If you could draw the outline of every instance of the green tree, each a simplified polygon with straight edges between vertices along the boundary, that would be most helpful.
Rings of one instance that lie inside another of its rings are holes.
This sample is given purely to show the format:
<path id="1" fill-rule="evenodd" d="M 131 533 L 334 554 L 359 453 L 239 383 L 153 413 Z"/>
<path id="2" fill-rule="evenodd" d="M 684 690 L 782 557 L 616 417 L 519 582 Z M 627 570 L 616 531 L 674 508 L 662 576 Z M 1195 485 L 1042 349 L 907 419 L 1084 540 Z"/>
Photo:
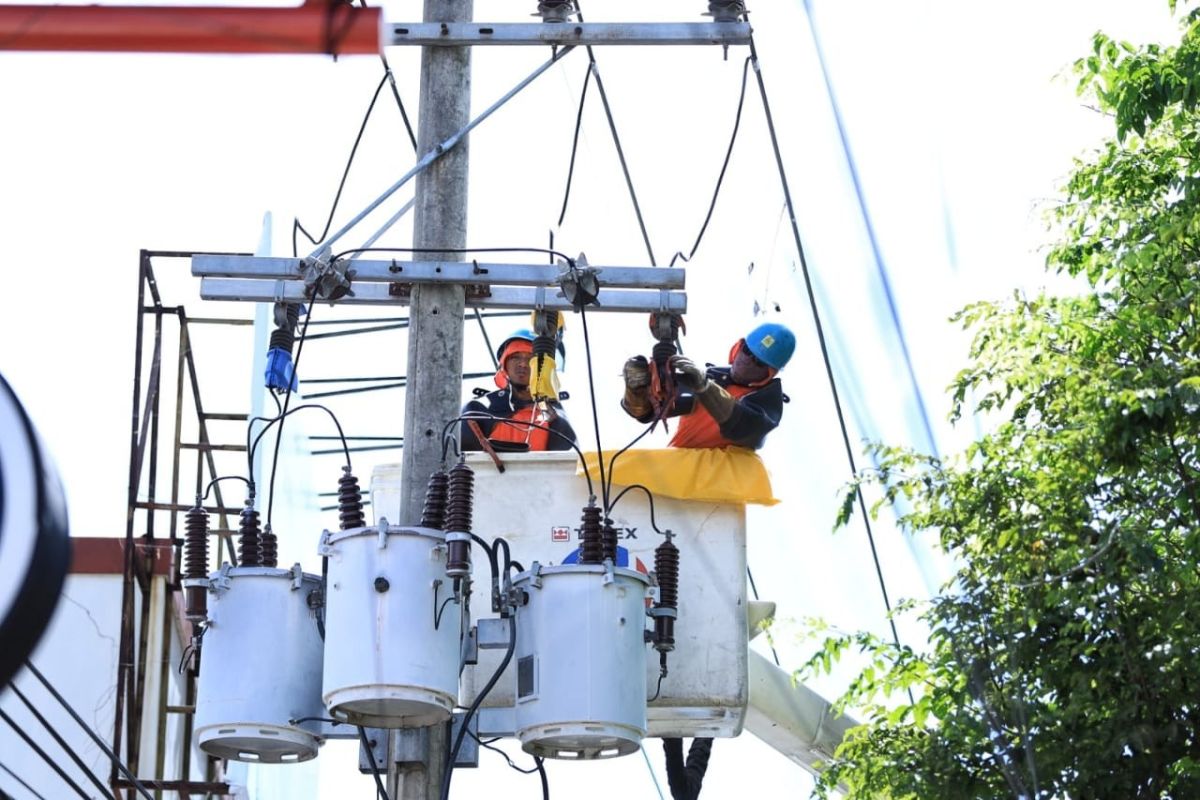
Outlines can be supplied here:
<path id="1" fill-rule="evenodd" d="M 850 647 L 865 651 L 869 664 L 840 701 L 866 721 L 847 738 L 818 781 L 821 797 L 842 786 L 855 798 L 1200 798 L 1200 163 L 1200 11 L 1182 16 L 1179 45 L 1136 47 L 1096 34 L 1092 54 L 1078 62 L 1081 92 L 1115 120 L 1115 135 L 1087 162 L 1078 162 L 1054 215 L 1063 239 L 1048 255 L 1048 268 L 1086 279 L 1087 290 L 1076 296 L 1016 295 L 1004 302 L 974 304 L 957 316 L 974 334 L 969 364 L 952 383 L 952 420 L 976 410 L 998 424 L 963 453 L 944 459 L 878 445 L 876 464 L 848 493 L 839 523 L 849 518 L 858 487 L 869 483 L 909 533 L 931 532 L 959 569 L 933 600 L 904 610 L 919 614 L 932 636 L 920 652 L 863 634 L 831 638 L 807 667 L 820 670 Z"/>

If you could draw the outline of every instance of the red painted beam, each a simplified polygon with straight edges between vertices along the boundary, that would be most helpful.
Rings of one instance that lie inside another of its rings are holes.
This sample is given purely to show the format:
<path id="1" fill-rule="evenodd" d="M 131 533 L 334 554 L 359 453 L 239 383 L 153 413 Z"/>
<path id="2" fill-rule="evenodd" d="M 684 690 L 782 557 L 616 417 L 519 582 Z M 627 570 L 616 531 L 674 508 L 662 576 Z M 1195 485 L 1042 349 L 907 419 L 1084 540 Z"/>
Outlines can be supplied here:
<path id="1" fill-rule="evenodd" d="M 379 54 L 382 49 L 382 13 L 380 8 L 363 8 L 326 0 L 314 0 L 293 8 L 15 5 L 0 5 L 0 51 L 61 51 L 256 54 L 306 54 L 361 55 Z"/>

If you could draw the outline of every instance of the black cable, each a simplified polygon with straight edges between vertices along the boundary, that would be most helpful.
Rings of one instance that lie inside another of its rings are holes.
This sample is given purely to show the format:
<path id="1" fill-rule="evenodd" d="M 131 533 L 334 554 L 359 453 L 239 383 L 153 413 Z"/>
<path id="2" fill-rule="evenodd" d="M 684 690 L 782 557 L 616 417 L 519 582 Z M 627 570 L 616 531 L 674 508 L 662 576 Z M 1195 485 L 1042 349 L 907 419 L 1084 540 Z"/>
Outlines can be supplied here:
<path id="1" fill-rule="evenodd" d="M 324 227 L 319 237 L 313 238 L 300 222 L 298 217 L 294 217 L 292 235 L 293 257 L 298 257 L 298 251 L 296 234 L 299 230 L 312 244 L 317 245 L 327 236 L 358 148 L 379 95 L 388 79 L 389 72 L 384 75 L 377 86 L 361 123 L 345 167 Z"/>
<path id="2" fill-rule="evenodd" d="M 283 422 L 288 413 L 288 408 L 292 394 L 292 385 L 290 381 L 284 398 L 283 409 L 279 417 L 280 422 L 276 437 L 271 469 L 268 485 L 268 507 L 266 521 L 267 526 L 271 526 L 274 497 L 274 484 L 277 471 L 277 462 L 282 440 Z M 312 305 L 310 297 L 304 323 L 298 340 L 296 356 L 293 367 L 293 375 L 299 375 L 298 369 L 308 327 L 308 323 L 311 318 Z"/>
<path id="3" fill-rule="evenodd" d="M 594 73 L 598 91 L 604 108 L 607 119 L 634 208 L 643 239 L 646 247 L 651 265 L 658 266 L 655 258 L 646 227 L 622 147 L 606 92 L 599 71 L 592 45 L 586 47 L 589 58 L 590 69 Z M 582 10 L 576 1 L 576 15 L 580 23 L 584 22 Z"/>
<path id="4" fill-rule="evenodd" d="M 852 475 L 857 476 L 858 472 L 839 395 L 812 282 L 799 231 L 793 203 L 759 61 L 752 33 L 749 44 L 757 81 L 763 103 L 769 133 L 789 215 L 790 222 L 817 335 L 847 457 Z M 891 613 L 892 609 L 868 513 L 861 490 L 856 487 L 856 493 L 887 615 L 896 647 L 901 647 L 897 629 Z M 912 702 L 912 694 L 910 689 L 909 695 Z"/>
<path id="5" fill-rule="evenodd" d="M 24 780 L 4 764 L 0 762 L 0 769 L 7 773 L 31 794 L 39 800 L 46 800 L 46 798 L 35 790 Z M 0 790 L 0 795 L 9 800 L 11 800 L 11 796 Z"/>
<path id="6" fill-rule="evenodd" d="M 584 338 L 587 372 L 597 450 L 597 461 L 599 466 L 602 495 L 602 507 L 606 513 L 609 507 L 608 500 L 609 488 L 606 482 L 597 404 L 593 376 L 593 366 L 590 348 L 590 342 L 584 306 L 580 306 L 579 310 Z M 589 495 L 591 489 L 589 480 Z"/>
<path id="7" fill-rule="evenodd" d="M 34 665 L 31 660 L 25 660 L 25 666 L 42 684 L 46 689 L 63 707 L 75 721 L 106 755 L 115 766 L 129 781 L 138 792 L 147 800 L 155 800 L 142 784 L 122 762 L 100 736 L 93 731 L 55 688 Z"/>
<path id="8" fill-rule="evenodd" d="M 516 619 L 515 615 L 509 618 L 510 636 L 510 641 L 504 657 L 498 667 L 482 690 L 478 694 L 463 718 L 459 731 L 449 755 L 441 788 L 440 800 L 447 800 L 455 763 L 458 757 L 465 734 L 469 728 L 470 722 L 483 700 L 493 688 L 511 661 L 515 651 L 516 639 Z"/>
<path id="9" fill-rule="evenodd" d="M 112 800 L 113 796 L 106 787 L 93 773 L 71 746 L 67 743 L 53 726 L 38 710 L 13 681 L 9 687 L 25 705 L 30 712 L 83 773 L 99 790 L 103 796 Z"/>
<path id="10" fill-rule="evenodd" d="M 660 535 L 664 535 L 664 531 L 660 530 L 655 521 L 655 514 L 654 497 L 648 488 L 641 484 L 631 484 L 623 489 L 609 504 L 608 512 L 612 510 L 626 493 L 634 489 L 639 489 L 645 492 L 648 500 L 651 525 L 653 530 Z"/>
<path id="11" fill-rule="evenodd" d="M 201 501 L 207 500 L 208 495 L 212 487 L 221 481 L 228 480 L 241 480 L 247 484 L 250 494 L 254 494 L 254 485 L 252 481 L 242 476 L 233 475 L 216 478 L 209 482 L 202 496 Z"/>
<path id="12" fill-rule="evenodd" d="M 724 160 L 717 180 L 707 214 L 689 254 L 685 258 L 680 251 L 672 258 L 669 266 L 674 266 L 677 259 L 681 258 L 686 263 L 694 256 L 698 248 L 713 215 L 719 194 L 731 157 L 738 134 L 740 125 L 748 81 L 748 74 L 751 58 L 748 57 L 744 62 L 740 93 L 733 129 Z"/>
<path id="13" fill-rule="evenodd" d="M 517 766 L 512 760 L 508 753 L 492 744 L 500 739 L 493 739 L 485 741 L 480 739 L 473 731 L 468 734 L 481 746 L 499 754 L 505 759 L 509 767 L 523 774 L 531 774 L 539 770 L 536 765 L 527 769 Z"/>
<path id="14" fill-rule="evenodd" d="M 749 564 L 747 564 L 747 574 L 750 586 L 752 590 L 755 601 L 759 600 L 759 595 Z M 781 666 L 781 662 L 773 642 L 768 635 L 770 647 L 776 666 Z"/>
<path id="15" fill-rule="evenodd" d="M 655 420 L 646 424 L 643 430 L 627 444 L 615 453 L 609 461 L 608 475 L 609 477 L 609 491 L 611 494 L 611 487 L 615 470 L 615 462 L 617 458 L 633 447 L 636 443 L 649 434 L 653 428 L 654 424 L 662 418 L 661 415 Z M 606 513 L 610 509 L 605 509 Z"/>
<path id="16" fill-rule="evenodd" d="M 592 73 L 590 65 L 586 72 L 577 112 L 568 172 L 565 184 L 563 199 L 557 225 L 561 226 L 565 218 L 573 180 L 573 176 L 581 127 L 583 110 Z"/>
<path id="17" fill-rule="evenodd" d="M 378 794 L 384 800 L 390 800 L 381 778 L 380 771 L 378 765 L 376 764 L 373 751 L 366 737 L 364 726 L 356 726 L 359 734 L 359 738 L 370 762 Z"/>
<path id="18" fill-rule="evenodd" d="M 380 55 L 380 59 L 385 72 L 385 78 L 389 81 L 393 96 L 397 104 L 414 152 L 418 149 L 417 141 L 403 102 L 400 96 L 396 82 L 385 53 L 381 50 Z M 360 0 L 360 5 L 364 8 L 368 7 L 365 0 Z"/>
<path id="19" fill-rule="evenodd" d="M 548 782 L 548 778 L 544 766 L 544 759 L 539 756 L 534 756 L 535 764 L 539 774 L 543 796 L 543 800 L 549 800 L 550 796 Z"/>
<path id="20" fill-rule="evenodd" d="M 37 755 L 65 782 L 74 789 L 76 793 L 85 800 L 91 800 L 88 795 L 53 759 L 0 707 L 0 716 Z"/>
<path id="21" fill-rule="evenodd" d="M 344 435 L 342 427 L 336 416 L 330 409 L 323 405 L 312 403 L 305 404 L 289 410 L 273 418 L 255 417 L 251 419 L 251 423 L 258 421 L 264 421 L 268 423 L 251 442 L 248 427 L 247 444 L 248 459 L 252 465 L 253 454 L 262 438 L 267 433 L 271 426 L 292 414 L 307 409 L 316 409 L 324 411 L 329 415 L 338 431 L 338 439 L 342 445 L 347 467 L 352 467 L 348 445 L 348 438 Z"/>

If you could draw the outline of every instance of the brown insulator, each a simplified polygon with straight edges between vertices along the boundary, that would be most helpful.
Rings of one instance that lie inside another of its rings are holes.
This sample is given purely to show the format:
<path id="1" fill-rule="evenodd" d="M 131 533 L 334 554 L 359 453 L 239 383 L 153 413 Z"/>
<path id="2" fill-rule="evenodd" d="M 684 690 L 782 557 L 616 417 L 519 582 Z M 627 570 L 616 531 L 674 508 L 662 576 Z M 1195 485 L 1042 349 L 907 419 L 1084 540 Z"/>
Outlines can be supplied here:
<path id="1" fill-rule="evenodd" d="M 185 553 L 183 578 L 187 579 L 208 577 L 208 512 L 201 507 L 198 499 L 197 505 L 187 512 L 185 518 Z M 190 619 L 204 619 L 206 615 L 206 606 L 207 590 L 201 587 L 186 587 L 186 616 Z"/>
<path id="2" fill-rule="evenodd" d="M 473 470 L 463 462 L 459 462 L 450 470 L 448 478 L 447 503 L 444 526 L 447 531 L 470 533 L 472 529 L 473 503 Z"/>
<path id="3" fill-rule="evenodd" d="M 239 565 L 244 567 L 257 566 L 261 565 L 259 514 L 251 505 L 247 504 L 240 515 L 239 538 Z"/>
<path id="4" fill-rule="evenodd" d="M 600 525 L 601 508 L 590 504 L 583 508 L 582 522 L 580 529 L 580 537 L 581 541 L 579 561 L 580 564 L 602 564 L 604 557 L 604 548 Z"/>
<path id="5" fill-rule="evenodd" d="M 422 516 L 421 527 L 437 530 L 445 530 L 448 497 L 449 475 L 445 470 L 437 470 L 429 477 Z"/>
<path id="6" fill-rule="evenodd" d="M 277 537 L 268 525 L 263 531 L 260 537 L 260 557 L 261 565 L 265 567 L 276 567 L 278 562 Z"/>
<path id="7" fill-rule="evenodd" d="M 679 552 L 669 536 L 655 549 L 655 573 L 658 585 L 659 595 L 658 600 L 655 604 L 655 610 L 669 609 L 677 612 L 678 604 L 679 566 Z M 675 616 L 655 614 L 654 619 L 654 646 L 662 654 L 674 649 L 674 634 Z"/>
<path id="8" fill-rule="evenodd" d="M 618 542 L 618 533 L 616 529 L 613 525 L 611 519 L 605 518 L 603 526 L 601 529 L 601 538 L 603 546 L 603 559 L 609 560 L 615 565 L 617 564 Z"/>
<path id="9" fill-rule="evenodd" d="M 343 474 L 339 480 L 338 501 L 340 524 L 341 530 L 347 530 L 364 527 L 365 523 L 362 495 L 357 479 L 351 472 L 349 466 L 344 466 Z"/>

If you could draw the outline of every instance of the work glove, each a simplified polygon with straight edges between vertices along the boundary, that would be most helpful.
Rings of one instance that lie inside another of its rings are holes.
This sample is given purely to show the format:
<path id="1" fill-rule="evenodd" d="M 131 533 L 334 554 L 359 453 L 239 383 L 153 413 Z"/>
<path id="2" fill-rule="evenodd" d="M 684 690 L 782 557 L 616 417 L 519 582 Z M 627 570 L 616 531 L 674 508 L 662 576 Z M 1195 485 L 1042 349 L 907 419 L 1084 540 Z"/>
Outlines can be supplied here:
<path id="1" fill-rule="evenodd" d="M 669 363 L 671 367 L 677 374 L 676 380 L 678 384 L 694 393 L 701 392 L 709 381 L 703 368 L 699 367 L 690 359 L 681 355 L 671 356 Z"/>
<path id="2" fill-rule="evenodd" d="M 639 355 L 629 358 L 625 363 L 623 369 L 623 376 L 626 388 L 635 390 L 650 386 L 651 379 L 649 363 L 644 356 Z"/>
<path id="3" fill-rule="evenodd" d="M 639 419 L 650 413 L 652 409 L 649 386 L 651 381 L 650 366 L 645 356 L 638 355 L 627 360 L 623 368 L 623 377 L 625 384 L 625 389 L 622 404 L 626 411 L 632 416 Z"/>

